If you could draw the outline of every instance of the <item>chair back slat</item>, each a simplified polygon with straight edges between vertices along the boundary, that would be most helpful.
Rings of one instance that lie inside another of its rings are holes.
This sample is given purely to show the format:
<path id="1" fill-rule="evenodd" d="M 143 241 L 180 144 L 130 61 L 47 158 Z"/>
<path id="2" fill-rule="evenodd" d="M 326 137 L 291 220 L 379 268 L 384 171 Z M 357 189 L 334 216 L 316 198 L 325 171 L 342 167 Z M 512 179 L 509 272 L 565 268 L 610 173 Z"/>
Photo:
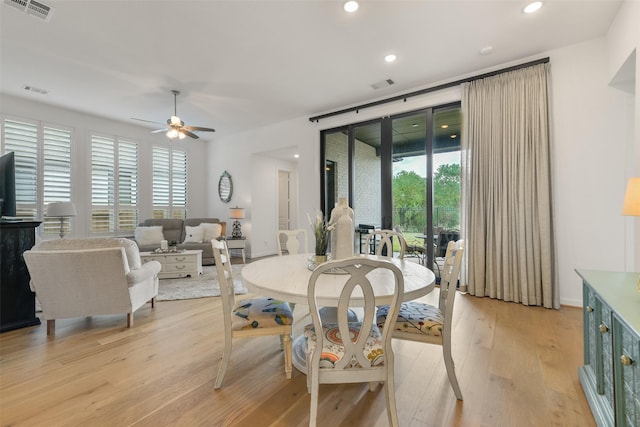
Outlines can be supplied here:
<path id="1" fill-rule="evenodd" d="M 332 261 L 322 264 L 315 269 L 309 281 L 308 295 L 310 309 L 314 327 L 316 331 L 322 331 L 322 321 L 317 303 L 317 296 L 322 294 L 322 286 L 318 279 L 327 272 L 333 272 L 337 269 L 344 271 L 345 283 L 341 291 L 337 311 L 338 328 L 343 342 L 345 352 L 344 357 L 334 363 L 334 369 L 347 369 L 357 362 L 360 367 L 370 368 L 372 361 L 366 358 L 364 348 L 375 321 L 376 305 L 374 292 L 369 276 L 374 270 L 387 269 L 389 278 L 394 284 L 394 295 L 390 310 L 394 310 L 397 315 L 404 291 L 404 282 L 402 274 L 398 267 L 388 261 L 355 257 L 342 260 Z M 350 301 L 354 295 L 364 298 L 363 317 L 357 326 L 357 331 L 354 331 L 354 324 L 349 322 Z M 390 336 L 393 328 L 384 328 L 382 338 L 384 345 L 385 363 L 389 363 L 392 357 Z M 322 349 L 324 337 L 320 333 L 316 333 L 317 339 L 316 349 Z M 318 363 L 321 351 L 316 351 L 312 357 Z M 352 332 L 357 334 L 356 339 L 350 339 Z"/>
<path id="2" fill-rule="evenodd" d="M 455 242 L 451 240 L 447 245 L 444 264 L 441 270 L 440 290 L 439 301 L 439 308 L 445 317 L 445 325 L 451 324 L 447 320 L 451 319 L 456 291 L 464 250 L 464 240 L 459 240 Z"/>
<path id="3" fill-rule="evenodd" d="M 216 270 L 220 291 L 225 321 L 231 323 L 230 313 L 235 304 L 235 292 L 233 282 L 231 259 L 228 252 L 228 248 L 225 240 L 217 240 L 215 239 L 211 241 L 213 252 Z"/>
<path id="4" fill-rule="evenodd" d="M 394 253 L 393 248 L 393 239 L 396 238 L 400 241 L 400 247 L 399 258 L 404 258 L 407 246 L 406 241 L 402 233 L 394 230 L 376 230 L 371 233 L 367 234 L 365 242 L 365 247 L 370 248 L 374 241 L 376 245 L 375 254 L 392 258 Z M 379 238 L 379 242 L 375 240 Z"/>
<path id="5" fill-rule="evenodd" d="M 278 245 L 278 254 L 283 256 L 283 250 L 290 254 L 306 253 L 308 249 L 307 240 L 307 233 L 305 229 L 296 229 L 294 230 L 278 230 L 278 237 L 277 241 Z"/>

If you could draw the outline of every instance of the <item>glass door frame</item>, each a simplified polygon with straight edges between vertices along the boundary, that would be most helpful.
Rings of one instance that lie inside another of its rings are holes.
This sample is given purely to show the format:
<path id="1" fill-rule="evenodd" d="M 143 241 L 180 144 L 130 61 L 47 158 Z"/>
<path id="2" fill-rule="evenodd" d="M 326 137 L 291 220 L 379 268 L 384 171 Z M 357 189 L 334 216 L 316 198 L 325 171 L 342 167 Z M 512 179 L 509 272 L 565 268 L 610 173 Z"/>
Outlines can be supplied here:
<path id="1" fill-rule="evenodd" d="M 425 114 L 426 192 L 425 196 L 426 204 L 426 242 L 433 241 L 433 166 L 435 125 L 434 120 L 435 115 L 438 111 L 461 107 L 461 102 L 455 102 L 428 107 L 360 122 L 353 123 L 320 131 L 320 162 L 321 166 L 320 193 L 320 204 L 327 219 L 332 208 L 326 205 L 326 136 L 331 133 L 342 132 L 347 134 L 348 152 L 348 205 L 353 206 L 354 198 L 355 162 L 355 128 L 380 122 L 381 143 L 380 148 L 381 175 L 380 186 L 381 205 L 380 209 L 381 215 L 380 222 L 382 229 L 393 229 L 393 196 L 392 192 L 393 174 L 393 120 L 413 115 Z M 435 255 L 433 245 L 426 245 L 426 265 L 433 265 Z"/>

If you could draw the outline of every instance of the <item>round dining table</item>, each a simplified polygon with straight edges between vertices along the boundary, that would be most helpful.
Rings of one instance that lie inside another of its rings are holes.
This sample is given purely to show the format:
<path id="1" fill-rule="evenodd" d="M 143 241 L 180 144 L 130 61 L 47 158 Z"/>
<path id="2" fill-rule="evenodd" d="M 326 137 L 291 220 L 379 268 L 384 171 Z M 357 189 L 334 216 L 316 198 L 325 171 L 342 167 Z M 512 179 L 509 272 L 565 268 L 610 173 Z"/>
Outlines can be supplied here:
<path id="1" fill-rule="evenodd" d="M 296 254 L 270 257 L 251 262 L 243 267 L 241 274 L 246 287 L 252 292 L 260 295 L 298 304 L 308 304 L 307 290 L 310 277 L 315 266 L 313 254 Z M 404 281 L 404 301 L 414 300 L 431 292 L 435 287 L 435 276 L 433 272 L 421 264 L 405 259 L 389 258 L 373 255 L 359 255 L 368 258 L 388 260 L 401 270 Z M 348 276 L 338 271 L 319 276 L 318 289 L 322 289 L 317 296 L 318 305 L 325 307 L 337 307 L 340 293 Z M 391 303 L 393 295 L 393 274 L 388 270 L 376 270 L 368 276 L 374 289 L 376 305 L 383 305 Z M 294 340 L 293 349 L 293 365 L 302 372 L 306 374 L 306 357 L 304 353 L 304 338 L 301 336 Z M 349 305 L 355 307 L 364 305 L 364 300 L 357 292 L 361 290 L 356 287 Z"/>
<path id="2" fill-rule="evenodd" d="M 248 289 L 254 293 L 293 303 L 308 304 L 307 290 L 310 277 L 315 266 L 313 254 L 296 254 L 270 257 L 251 262 L 243 267 L 241 274 Z M 414 300 L 431 292 L 435 286 L 435 276 L 433 272 L 422 265 L 407 259 L 388 258 L 375 255 L 359 255 L 362 257 L 387 260 L 397 266 L 402 271 L 404 282 L 404 296 L 403 301 Z M 321 289 L 317 298 L 319 306 L 326 306 L 337 307 L 340 293 L 346 281 L 346 275 L 338 272 L 323 274 L 319 279 L 318 289 Z M 389 304 L 393 296 L 393 287 L 392 272 L 385 270 L 378 270 L 371 273 L 370 280 L 373 287 L 377 305 Z M 364 300 L 355 292 L 351 301 L 354 306 L 363 306 Z"/>

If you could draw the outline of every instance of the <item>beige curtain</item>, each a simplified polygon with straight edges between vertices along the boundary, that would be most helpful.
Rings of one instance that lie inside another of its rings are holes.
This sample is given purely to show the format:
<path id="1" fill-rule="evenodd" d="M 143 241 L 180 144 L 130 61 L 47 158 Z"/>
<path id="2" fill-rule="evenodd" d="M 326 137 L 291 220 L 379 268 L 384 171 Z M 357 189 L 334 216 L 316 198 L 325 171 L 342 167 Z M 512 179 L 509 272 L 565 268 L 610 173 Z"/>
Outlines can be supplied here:
<path id="1" fill-rule="evenodd" d="M 466 273 L 467 289 L 470 294 L 550 308 L 560 308 L 556 281 L 551 196 L 551 168 L 549 132 L 548 89 L 549 64 L 545 63 L 463 84 L 462 107 L 464 125 L 463 132 L 463 199 L 466 206 L 462 229 L 467 241 L 467 266 Z"/>

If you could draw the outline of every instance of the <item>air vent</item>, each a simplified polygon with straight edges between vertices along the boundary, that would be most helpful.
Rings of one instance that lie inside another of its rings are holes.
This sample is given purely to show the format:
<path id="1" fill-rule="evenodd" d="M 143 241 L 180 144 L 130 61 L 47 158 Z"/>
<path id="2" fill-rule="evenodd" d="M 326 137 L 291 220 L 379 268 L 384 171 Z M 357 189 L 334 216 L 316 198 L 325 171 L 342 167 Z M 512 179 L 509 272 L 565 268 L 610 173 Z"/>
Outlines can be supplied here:
<path id="1" fill-rule="evenodd" d="M 39 88 L 29 85 L 24 85 L 23 88 L 24 89 L 28 91 L 29 91 L 45 95 L 48 94 L 48 91 L 44 89 Z"/>
<path id="2" fill-rule="evenodd" d="M 46 21 L 50 20 L 54 10 L 53 8 L 40 2 L 33 0 L 4 0 L 5 4 L 12 6 L 28 14 L 39 18 Z"/>
<path id="3" fill-rule="evenodd" d="M 393 85 L 395 83 L 394 82 L 391 78 L 384 80 L 383 81 L 372 84 L 371 87 L 375 90 L 376 90 Z"/>

